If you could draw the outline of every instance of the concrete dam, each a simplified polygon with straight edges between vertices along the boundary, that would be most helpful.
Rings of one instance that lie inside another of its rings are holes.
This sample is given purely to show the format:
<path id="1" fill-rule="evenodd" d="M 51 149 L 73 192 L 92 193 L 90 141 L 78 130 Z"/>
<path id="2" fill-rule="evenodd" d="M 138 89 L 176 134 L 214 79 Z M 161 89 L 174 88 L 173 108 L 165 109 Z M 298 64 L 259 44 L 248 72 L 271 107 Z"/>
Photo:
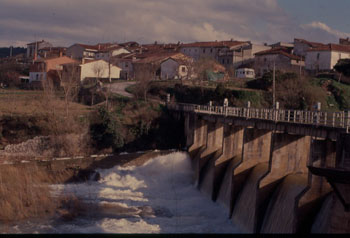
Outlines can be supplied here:
<path id="1" fill-rule="evenodd" d="M 166 106 L 180 119 L 184 120 L 186 140 L 186 145 L 191 158 L 194 172 L 194 182 L 199 189 L 213 200 L 227 208 L 227 216 L 245 232 L 252 233 L 346 233 L 350 232 L 350 138 L 349 130 L 350 126 L 350 112 L 335 112 L 284 110 L 243 108 L 170 103 Z"/>

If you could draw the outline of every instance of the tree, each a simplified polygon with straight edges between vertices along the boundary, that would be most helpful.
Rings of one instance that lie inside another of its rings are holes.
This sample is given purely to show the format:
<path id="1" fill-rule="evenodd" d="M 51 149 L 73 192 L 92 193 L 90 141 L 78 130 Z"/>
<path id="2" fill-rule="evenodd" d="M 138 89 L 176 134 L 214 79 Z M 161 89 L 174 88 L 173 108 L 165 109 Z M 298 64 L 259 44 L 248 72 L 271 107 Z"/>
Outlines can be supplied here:
<path id="1" fill-rule="evenodd" d="M 208 80 L 208 72 L 213 71 L 217 71 L 219 66 L 219 65 L 213 58 L 207 57 L 203 57 L 193 63 L 193 69 L 192 69 L 196 84 L 199 85 L 199 86 L 203 95 L 203 90 L 204 82 Z"/>
<path id="2" fill-rule="evenodd" d="M 65 101 L 66 116 L 68 117 L 69 113 L 69 106 L 70 102 L 74 100 L 77 97 L 78 91 L 80 84 L 80 74 L 79 65 L 75 63 L 71 63 L 73 64 L 68 64 L 64 66 L 62 70 L 60 71 L 57 70 L 57 74 L 59 78 L 60 82 L 60 86 L 63 88 Z"/>
<path id="3" fill-rule="evenodd" d="M 97 61 L 94 65 L 93 67 L 93 71 L 96 77 L 96 79 L 97 83 L 100 83 L 100 79 L 103 75 L 105 71 L 104 65 Z"/>
<path id="4" fill-rule="evenodd" d="M 147 101 L 147 94 L 150 88 L 152 80 L 154 79 L 157 68 L 156 65 L 152 64 L 137 64 L 135 68 L 135 78 L 137 82 L 136 87 L 136 94 L 139 96 L 143 95 L 142 96 L 145 101 Z"/>
<path id="5" fill-rule="evenodd" d="M 339 73 L 340 73 L 339 82 L 341 78 L 341 75 L 343 75 L 347 77 L 350 77 L 350 59 L 339 59 L 339 60 L 335 66 L 334 67 L 335 70 Z"/>

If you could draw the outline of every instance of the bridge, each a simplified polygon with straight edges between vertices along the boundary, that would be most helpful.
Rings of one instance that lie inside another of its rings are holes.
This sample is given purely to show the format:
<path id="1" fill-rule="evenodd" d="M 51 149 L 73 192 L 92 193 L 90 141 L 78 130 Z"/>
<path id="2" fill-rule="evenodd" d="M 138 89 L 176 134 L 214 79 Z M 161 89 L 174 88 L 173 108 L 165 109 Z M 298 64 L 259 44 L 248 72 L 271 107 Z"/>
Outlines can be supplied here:
<path id="1" fill-rule="evenodd" d="M 167 103 L 168 109 L 184 120 L 187 147 L 192 160 L 192 164 L 194 171 L 194 182 L 202 192 L 208 195 L 213 200 L 227 207 L 227 215 L 246 232 L 267 233 L 280 232 L 284 233 L 333 232 L 350 232 L 350 214 L 345 210 L 349 208 L 350 188 L 345 185 L 350 179 L 346 171 L 350 170 L 350 111 L 338 112 L 309 111 L 295 110 L 243 108 L 223 106 L 201 105 L 174 103 Z"/>

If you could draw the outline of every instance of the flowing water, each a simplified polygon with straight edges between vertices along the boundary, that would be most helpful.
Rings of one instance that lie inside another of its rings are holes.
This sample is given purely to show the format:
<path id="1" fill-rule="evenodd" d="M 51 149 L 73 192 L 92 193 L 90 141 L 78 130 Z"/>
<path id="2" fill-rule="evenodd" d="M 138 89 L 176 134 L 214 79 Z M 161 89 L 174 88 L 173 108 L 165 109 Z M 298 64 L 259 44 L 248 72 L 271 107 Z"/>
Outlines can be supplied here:
<path id="1" fill-rule="evenodd" d="M 253 168 L 250 175 L 246 181 L 244 186 L 238 197 L 233 211 L 232 218 L 233 222 L 241 227 L 244 231 L 250 233 L 254 232 L 256 221 L 257 212 L 258 206 L 257 208 L 258 190 L 258 182 L 267 171 L 268 169 L 268 163 L 260 163 Z"/>
<path id="2" fill-rule="evenodd" d="M 100 169 L 101 179 L 96 182 L 90 181 L 86 183 L 59 185 L 52 185 L 55 194 L 74 194 L 84 201 L 91 205 L 91 209 L 83 216 L 68 222 L 54 220 L 22 223 L 8 228 L 7 232 L 12 233 L 239 233 L 238 229 L 227 216 L 227 211 L 199 192 L 192 183 L 193 172 L 191 168 L 191 163 L 187 153 L 176 152 L 171 154 L 154 158 L 139 167 L 116 167 L 109 169 Z M 100 209 L 95 209 L 96 205 Z"/>
<path id="3" fill-rule="evenodd" d="M 265 219 L 262 226 L 261 233 L 291 233 L 295 232 L 294 221 L 296 217 L 297 204 L 295 200 L 298 196 L 307 186 L 307 179 L 306 175 L 300 174 L 294 174 L 286 176 L 275 192 L 266 212 Z"/>

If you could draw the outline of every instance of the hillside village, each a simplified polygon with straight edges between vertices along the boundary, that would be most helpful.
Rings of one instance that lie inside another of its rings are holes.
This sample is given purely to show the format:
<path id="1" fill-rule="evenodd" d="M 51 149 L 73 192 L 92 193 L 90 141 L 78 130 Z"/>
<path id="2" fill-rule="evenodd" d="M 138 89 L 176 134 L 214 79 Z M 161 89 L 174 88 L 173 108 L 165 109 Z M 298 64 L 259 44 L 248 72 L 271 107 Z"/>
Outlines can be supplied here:
<path id="1" fill-rule="evenodd" d="M 101 43 L 94 45 L 76 43 L 68 47 L 57 47 L 44 40 L 27 44 L 26 53 L 0 59 L 2 63 L 11 62 L 29 68 L 29 75 L 19 75 L 22 84 L 35 85 L 40 86 L 41 82 L 49 78 L 59 83 L 59 75 L 63 72 L 70 73 L 73 69 L 79 82 L 83 82 L 90 79 L 97 79 L 102 81 L 125 80 L 134 80 L 147 69 L 151 71 L 152 80 L 166 80 L 170 79 L 189 80 L 199 78 L 196 69 L 198 60 L 203 59 L 212 60 L 211 66 L 207 68 L 207 79 L 215 81 L 233 80 L 237 78 L 245 78 L 249 79 L 262 77 L 266 72 L 271 72 L 274 68 L 282 72 L 294 72 L 300 75 L 316 75 L 320 73 L 334 73 L 334 67 L 340 59 L 350 58 L 350 39 L 340 39 L 339 44 L 311 42 L 303 39 L 294 39 L 293 43 L 280 42 L 260 45 L 247 41 L 237 41 L 232 39 L 227 41 L 196 42 L 190 43 L 168 43 L 140 44 L 136 42 L 112 43 Z"/>

